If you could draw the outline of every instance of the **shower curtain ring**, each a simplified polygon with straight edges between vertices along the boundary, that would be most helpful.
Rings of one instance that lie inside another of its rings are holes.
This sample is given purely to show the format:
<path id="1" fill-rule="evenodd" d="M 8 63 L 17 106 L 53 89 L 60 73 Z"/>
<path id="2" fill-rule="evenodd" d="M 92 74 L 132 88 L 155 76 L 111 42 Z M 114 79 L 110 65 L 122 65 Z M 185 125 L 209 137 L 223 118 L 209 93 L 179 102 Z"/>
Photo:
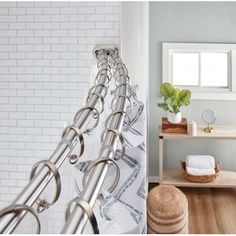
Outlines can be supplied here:
<path id="1" fill-rule="evenodd" d="M 36 212 L 33 208 L 23 204 L 14 204 L 16 205 L 11 205 L 7 207 L 0 211 L 0 218 L 9 214 L 17 212 L 25 211 L 29 212 L 35 217 L 37 224 L 37 229 L 36 234 L 40 234 L 41 230 L 41 226 L 39 218 Z"/>
<path id="2" fill-rule="evenodd" d="M 117 82 L 121 82 L 120 81 L 122 78 L 123 76 L 125 79 L 127 84 L 130 86 L 130 79 L 128 75 L 122 75 L 118 76 L 118 77 L 115 81 L 116 86 L 117 86 L 121 85 Z"/>
<path id="3" fill-rule="evenodd" d="M 110 145 L 103 145 L 100 149 L 99 155 L 101 155 L 102 154 L 104 150 L 109 150 L 112 154 L 112 155 L 114 158 L 115 160 L 115 152 L 112 146 Z M 118 159 L 117 157 L 116 159 Z"/>
<path id="4" fill-rule="evenodd" d="M 97 60 L 101 61 L 102 60 L 107 57 L 106 56 L 105 50 L 101 49 L 99 51 L 98 49 L 95 53 Z"/>
<path id="5" fill-rule="evenodd" d="M 99 111 L 100 115 L 104 110 L 104 99 L 100 94 L 95 92 L 91 92 L 90 94 L 89 92 L 88 98 L 87 96 L 86 103 L 87 103 L 89 99 L 90 99 L 92 95 L 96 95 L 100 100 L 102 104 L 102 107 L 100 113 Z"/>
<path id="6" fill-rule="evenodd" d="M 111 66 L 108 64 L 108 60 L 107 57 L 102 58 L 104 59 L 99 60 L 98 64 L 97 62 L 97 68 L 98 68 L 102 65 L 100 64 L 105 64 Z"/>
<path id="7" fill-rule="evenodd" d="M 110 71 L 111 67 L 109 64 L 108 60 L 106 59 L 105 61 L 104 59 L 98 63 L 97 62 L 97 66 L 98 70 L 105 69 L 109 69 Z M 107 68 L 102 68 L 103 66 Z"/>
<path id="8" fill-rule="evenodd" d="M 100 163 L 105 162 L 112 162 L 112 164 L 115 164 L 116 168 L 116 175 L 114 180 L 110 187 L 109 187 L 107 191 L 111 193 L 112 193 L 118 184 L 120 179 L 120 168 L 117 162 L 114 160 L 110 158 L 101 158 L 103 159 L 98 159 L 92 162 L 91 165 L 89 165 L 84 173 L 84 175 L 82 179 L 82 184 L 84 189 L 87 179 L 87 178 L 90 173 L 94 167 Z"/>
<path id="9" fill-rule="evenodd" d="M 108 76 L 110 82 L 112 75 L 112 74 L 110 70 L 111 69 L 104 68 L 102 69 L 100 69 L 97 73 L 96 78 L 102 76 L 100 75 L 104 75 Z"/>
<path id="10" fill-rule="evenodd" d="M 132 93 L 131 92 L 132 90 L 130 85 L 126 83 L 123 83 L 119 84 L 116 88 L 114 92 L 115 96 L 117 96 L 117 92 L 119 88 L 120 89 L 122 86 L 126 86 L 128 89 L 129 95 L 127 97 L 131 98 Z"/>
<path id="11" fill-rule="evenodd" d="M 71 153 L 73 149 L 73 145 L 71 141 L 64 138 L 62 138 L 60 142 L 60 144 L 67 144 L 69 148 L 70 149 L 69 154 Z"/>
<path id="12" fill-rule="evenodd" d="M 87 128 L 87 129 L 83 131 L 83 133 L 88 134 L 90 134 L 92 130 L 94 130 L 97 126 L 99 122 L 100 118 L 100 114 L 96 108 L 94 107 L 86 106 L 82 108 L 75 114 L 74 121 L 75 124 L 76 120 L 77 119 L 79 114 L 83 111 L 87 109 L 94 111 L 93 117 L 96 121 L 94 125 L 90 128 Z"/>
<path id="13" fill-rule="evenodd" d="M 125 64 L 122 62 L 120 62 L 116 64 L 116 68 L 117 70 L 122 69 L 124 69 L 127 75 L 128 73 L 128 71 Z"/>
<path id="14" fill-rule="evenodd" d="M 95 85 L 100 84 L 102 83 L 99 81 L 102 76 L 105 76 L 106 80 L 105 82 L 105 86 L 109 86 L 109 84 L 111 80 L 109 76 L 104 74 L 98 74 L 95 79 L 95 83 L 94 81 Z"/>
<path id="15" fill-rule="evenodd" d="M 105 128 L 108 128 L 108 122 L 111 118 L 112 117 L 117 114 L 125 114 L 125 117 L 129 118 L 128 119 L 128 123 L 126 127 L 125 126 L 125 131 L 129 130 L 130 126 L 132 122 L 130 117 L 128 113 L 125 111 L 112 111 L 114 112 L 110 113 L 105 122 Z"/>
<path id="16" fill-rule="evenodd" d="M 74 204 L 77 205 L 81 207 L 84 212 L 87 216 L 93 229 L 94 234 L 99 234 L 99 231 L 97 221 L 92 208 L 89 204 L 89 203 L 85 201 L 85 200 L 80 197 L 76 197 L 68 203 L 65 215 L 65 220 L 67 221 L 68 218 L 70 213 L 72 203 L 76 203 Z"/>
<path id="17" fill-rule="evenodd" d="M 55 203 L 58 199 L 60 195 L 61 191 L 61 181 L 59 172 L 55 164 L 48 160 L 44 160 L 37 162 L 33 167 L 30 174 L 30 180 L 34 177 L 37 169 L 40 164 L 43 164 L 47 166 L 52 173 L 55 179 L 56 185 L 56 192 L 53 199 L 51 203 L 48 203 L 45 199 L 41 200 L 39 197 L 36 201 L 37 205 L 38 203 L 37 212 L 39 213 L 43 212 L 46 208 L 47 209 Z"/>
<path id="18" fill-rule="evenodd" d="M 101 68 L 100 73 L 104 71 L 106 71 L 108 76 L 110 79 L 111 81 L 112 74 L 110 69 L 104 68 L 106 69 L 102 69 Z"/>
<path id="19" fill-rule="evenodd" d="M 119 96 L 115 96 L 112 100 L 111 104 L 111 108 L 113 112 L 115 111 L 114 106 L 114 101 L 119 99 L 119 97 L 123 97 L 127 99 L 130 105 L 129 107 L 130 107 L 128 114 L 130 114 L 132 111 L 133 107 L 133 103 L 132 103 L 130 98 L 128 96 L 124 95 L 117 95 Z M 130 121 L 130 125 L 131 123 L 131 118 L 129 117 L 128 118 Z"/>
<path id="20" fill-rule="evenodd" d="M 84 138 L 82 133 L 79 128 L 73 125 L 69 125 L 71 126 L 67 126 L 63 131 L 62 134 L 62 138 L 64 138 L 64 137 L 69 131 L 71 129 L 74 131 L 79 139 L 81 148 L 80 151 L 79 157 L 83 155 L 84 149 Z M 69 157 L 70 161 L 71 163 L 71 160 Z M 68 141 L 70 142 L 69 139 Z M 71 150 L 72 152 L 72 149 Z"/>
<path id="21" fill-rule="evenodd" d="M 126 67 L 121 67 L 123 68 L 119 68 L 115 71 L 117 71 L 119 75 L 128 75 L 128 71 Z"/>
<path id="22" fill-rule="evenodd" d="M 116 64 L 123 61 L 121 59 L 118 55 L 114 55 L 116 56 L 113 58 L 113 60 Z"/>
<path id="23" fill-rule="evenodd" d="M 108 63 L 108 60 L 104 61 L 106 62 L 102 62 L 97 64 L 97 68 L 98 70 L 105 69 L 109 69 L 110 71 L 111 67 Z M 107 68 L 100 68 L 104 66 Z"/>
<path id="24" fill-rule="evenodd" d="M 101 96 L 105 97 L 107 94 L 107 87 L 103 84 L 102 83 L 92 86 L 88 92 L 88 94 L 89 94 L 94 91 L 97 87 L 101 87 L 100 86 L 104 88 L 105 93 L 102 95 Z"/>
<path id="25" fill-rule="evenodd" d="M 109 131 L 116 135 L 117 139 L 118 138 L 121 145 L 121 156 L 123 157 L 125 153 L 125 148 L 124 139 L 121 133 L 116 129 L 111 128 L 107 128 L 102 132 L 101 137 L 101 144 L 103 144 L 105 136 Z M 116 158 L 115 155 L 114 149 L 112 149 L 113 151 L 114 159 L 118 159 L 120 158 Z"/>

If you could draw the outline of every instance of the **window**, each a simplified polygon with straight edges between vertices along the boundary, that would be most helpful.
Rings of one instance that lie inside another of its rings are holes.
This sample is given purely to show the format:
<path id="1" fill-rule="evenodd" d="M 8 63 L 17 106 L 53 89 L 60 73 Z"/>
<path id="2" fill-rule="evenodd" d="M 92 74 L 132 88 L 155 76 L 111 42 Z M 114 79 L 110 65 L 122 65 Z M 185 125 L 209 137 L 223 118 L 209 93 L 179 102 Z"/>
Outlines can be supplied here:
<path id="1" fill-rule="evenodd" d="M 205 44 L 197 43 L 199 44 L 187 43 L 163 43 L 163 82 L 171 82 L 174 86 L 182 88 L 187 88 L 191 90 L 193 99 L 209 99 L 232 100 L 236 100 L 236 78 L 234 78 L 236 75 L 236 44 Z"/>
<path id="2" fill-rule="evenodd" d="M 191 86 L 195 86 L 199 85 L 199 65 L 200 67 L 199 59 L 199 55 L 196 53 L 173 53 L 172 58 L 172 81 L 173 85 L 179 85 L 186 86 L 184 85 Z"/>

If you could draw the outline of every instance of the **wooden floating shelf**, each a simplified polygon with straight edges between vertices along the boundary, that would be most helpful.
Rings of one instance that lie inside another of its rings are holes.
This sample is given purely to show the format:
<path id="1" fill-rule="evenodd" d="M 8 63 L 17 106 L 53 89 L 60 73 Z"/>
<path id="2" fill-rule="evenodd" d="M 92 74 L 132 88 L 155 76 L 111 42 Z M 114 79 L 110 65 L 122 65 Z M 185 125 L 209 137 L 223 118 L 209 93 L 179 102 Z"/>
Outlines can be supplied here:
<path id="1" fill-rule="evenodd" d="M 229 188 L 236 187 L 236 173 L 233 171 L 221 171 L 219 176 L 218 176 L 214 182 L 208 183 L 193 183 L 186 180 L 183 175 L 182 170 L 174 169 L 164 169 L 163 172 L 163 179 L 161 183 L 162 184 L 177 186 L 188 187 L 206 187 L 225 188 Z"/>
<path id="2" fill-rule="evenodd" d="M 176 133 L 166 133 L 160 132 L 159 137 L 163 137 L 163 139 L 167 139 L 178 140 L 184 139 L 195 140 L 193 139 L 200 140 L 207 140 L 205 139 L 212 140 L 236 140 L 236 126 L 213 126 L 214 129 L 212 133 L 207 133 L 202 130 L 206 127 L 198 126 L 197 128 L 197 132 L 196 136 L 188 135 L 190 134 Z"/>

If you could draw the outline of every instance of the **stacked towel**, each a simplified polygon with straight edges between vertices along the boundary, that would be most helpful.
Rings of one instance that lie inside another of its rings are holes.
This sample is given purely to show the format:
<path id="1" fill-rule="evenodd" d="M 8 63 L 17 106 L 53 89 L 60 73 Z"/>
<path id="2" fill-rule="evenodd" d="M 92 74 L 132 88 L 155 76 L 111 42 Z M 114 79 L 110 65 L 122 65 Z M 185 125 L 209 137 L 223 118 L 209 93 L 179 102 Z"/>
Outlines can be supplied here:
<path id="1" fill-rule="evenodd" d="M 211 175 L 214 175 L 215 173 L 215 169 L 211 168 L 203 169 L 193 168 L 186 166 L 186 169 L 187 173 L 195 176 Z"/>
<path id="2" fill-rule="evenodd" d="M 211 168 L 215 168 L 215 161 L 213 156 L 207 155 L 188 155 L 186 158 L 186 164 L 188 167 L 202 169 Z"/>
<path id="3" fill-rule="evenodd" d="M 215 174 L 215 161 L 213 156 L 205 155 L 188 155 L 186 158 L 186 170 L 188 174 L 196 176 L 211 175 Z"/>

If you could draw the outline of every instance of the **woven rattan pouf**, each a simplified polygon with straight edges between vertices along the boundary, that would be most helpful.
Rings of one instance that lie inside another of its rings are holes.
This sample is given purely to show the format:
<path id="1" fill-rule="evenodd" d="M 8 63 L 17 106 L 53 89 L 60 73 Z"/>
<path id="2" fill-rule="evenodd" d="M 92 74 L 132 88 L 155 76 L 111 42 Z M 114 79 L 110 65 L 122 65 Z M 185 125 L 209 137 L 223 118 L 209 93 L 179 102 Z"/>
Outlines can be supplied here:
<path id="1" fill-rule="evenodd" d="M 172 186 L 161 185 L 154 188 L 149 192 L 147 199 L 147 211 L 148 229 L 148 233 L 151 234 L 188 234 L 188 204 L 186 196 L 177 188 Z"/>

